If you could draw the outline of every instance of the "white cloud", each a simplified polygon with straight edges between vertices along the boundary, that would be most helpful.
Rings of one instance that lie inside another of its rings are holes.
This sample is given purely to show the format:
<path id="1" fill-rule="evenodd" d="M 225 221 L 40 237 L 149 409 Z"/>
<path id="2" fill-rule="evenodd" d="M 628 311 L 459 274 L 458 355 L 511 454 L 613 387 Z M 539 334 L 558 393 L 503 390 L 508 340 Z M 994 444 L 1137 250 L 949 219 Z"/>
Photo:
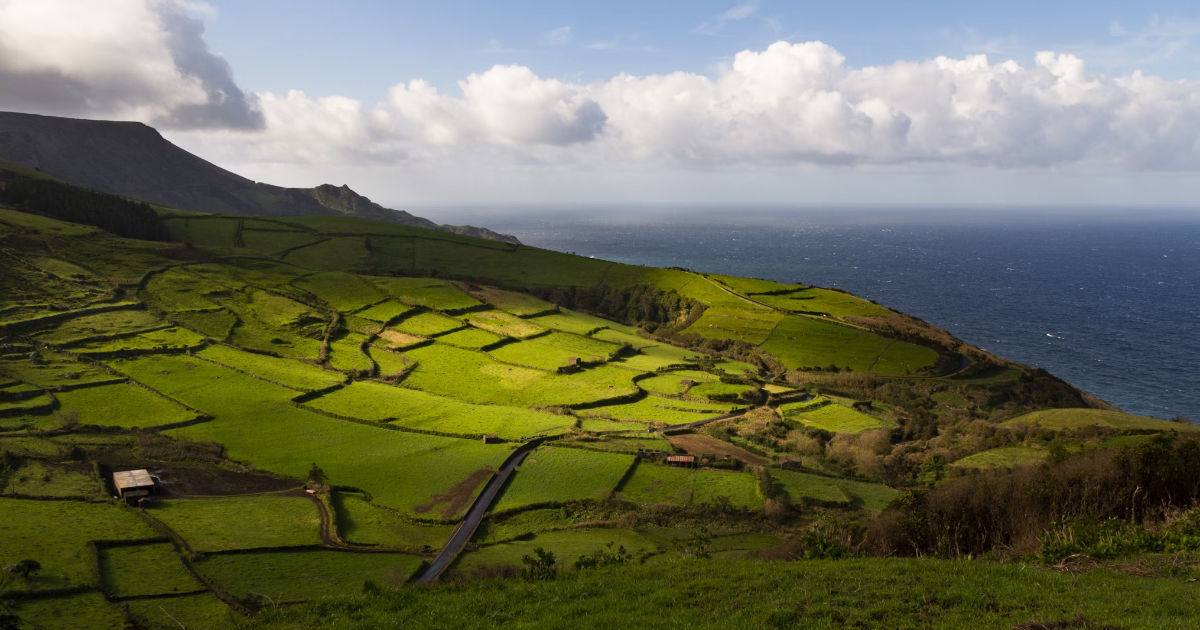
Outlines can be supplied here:
<path id="1" fill-rule="evenodd" d="M 167 128 L 258 127 L 263 122 L 252 102 L 234 82 L 227 62 L 209 51 L 203 38 L 204 24 L 190 14 L 194 11 L 205 12 L 207 4 L 189 4 L 181 0 L 114 0 L 101 3 L 90 0 L 0 0 L 0 108 L 65 115 L 141 119 Z"/>
<path id="2" fill-rule="evenodd" d="M 755 14 L 759 8 L 757 0 L 750 1 L 738 4 L 717 15 L 710 18 L 694 28 L 693 33 L 712 36 L 719 34 L 729 22 L 743 20 Z"/>
<path id="3" fill-rule="evenodd" d="M 717 77 L 685 72 L 639 76 L 623 74 L 602 82 L 579 84 L 540 77 L 523 65 L 499 65 L 459 81 L 457 94 L 443 93 L 420 79 L 393 86 L 386 100 L 371 107 L 337 97 L 315 99 L 301 93 L 260 95 L 268 141 L 253 148 L 254 152 L 277 151 L 279 160 L 307 161 L 340 154 L 345 159 L 416 159 L 484 152 L 498 162 L 574 164 L 581 168 L 605 168 L 620 164 L 672 164 L 685 168 L 746 165 L 845 164 L 885 165 L 932 164 L 1021 168 L 1074 165 L 1117 171 L 1200 169 L 1200 81 L 1170 81 L 1137 73 L 1114 77 L 1088 73 L 1083 60 L 1068 54 L 1041 52 L 1031 64 L 991 61 L 985 56 L 949 57 L 860 68 L 848 67 L 839 51 L 822 42 L 776 43 L 764 50 L 740 52 Z"/>
<path id="4" fill-rule="evenodd" d="M 572 26 L 566 25 L 551 30 L 543 34 L 542 40 L 545 45 L 552 46 L 564 46 L 571 42 L 572 38 Z"/>

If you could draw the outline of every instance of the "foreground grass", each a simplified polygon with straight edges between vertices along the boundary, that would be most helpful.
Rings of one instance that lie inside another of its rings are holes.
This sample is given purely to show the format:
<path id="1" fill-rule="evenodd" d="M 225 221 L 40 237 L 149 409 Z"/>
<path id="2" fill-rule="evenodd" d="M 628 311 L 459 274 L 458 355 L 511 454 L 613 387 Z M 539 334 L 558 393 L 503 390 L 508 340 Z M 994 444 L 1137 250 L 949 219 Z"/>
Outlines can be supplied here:
<path id="1" fill-rule="evenodd" d="M 600 628 L 623 627 L 654 628 L 804 627 L 809 628 L 875 627 L 898 628 L 1008 628 L 1025 622 L 1076 622 L 1080 628 L 1111 624 L 1124 628 L 1195 628 L 1200 616 L 1194 604 L 1195 586 L 1175 578 L 1142 578 L 1104 571 L 1070 574 L 1026 566 L 917 559 L 873 559 L 771 563 L 737 560 L 684 560 L 624 566 L 537 583 L 495 580 L 430 588 L 408 588 L 378 597 L 360 596 L 264 614 L 258 621 L 265 628 L 333 627 L 512 628 Z"/>

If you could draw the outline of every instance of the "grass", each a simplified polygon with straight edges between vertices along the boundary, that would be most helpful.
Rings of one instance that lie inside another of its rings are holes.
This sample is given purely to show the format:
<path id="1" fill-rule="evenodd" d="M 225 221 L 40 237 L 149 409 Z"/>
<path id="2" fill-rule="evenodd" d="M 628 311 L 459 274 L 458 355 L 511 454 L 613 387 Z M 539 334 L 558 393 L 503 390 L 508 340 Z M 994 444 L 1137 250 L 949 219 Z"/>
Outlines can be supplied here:
<path id="1" fill-rule="evenodd" d="M 484 330 L 469 327 L 442 336 L 438 339 L 440 343 L 444 343 L 458 347 L 475 350 L 499 341 L 503 338 L 495 334 Z"/>
<path id="2" fill-rule="evenodd" d="M 417 523 L 370 502 L 361 493 L 337 491 L 332 494 L 331 502 L 334 510 L 339 535 L 345 540 L 353 543 L 401 548 L 417 552 L 438 549 L 448 540 L 453 530 L 451 525 Z"/>
<path id="3" fill-rule="evenodd" d="M 632 476 L 622 488 L 620 494 L 627 499 L 640 503 L 670 503 L 684 505 L 717 504 L 725 496 L 733 506 L 755 509 L 763 507 L 763 500 L 758 491 L 756 478 L 748 473 L 683 468 L 639 462 Z"/>
<path id="4" fill-rule="evenodd" d="M 951 465 L 958 468 L 973 468 L 977 469 L 990 468 L 1010 468 L 1015 466 L 1035 464 L 1039 463 L 1049 456 L 1049 451 L 1043 448 L 1028 446 L 1008 446 L 989 449 L 954 461 Z"/>
<path id="5" fill-rule="evenodd" d="M 306 268 L 317 270 L 329 270 L 333 271 L 361 269 L 365 266 L 369 253 L 365 246 L 365 239 L 361 236 L 334 237 L 292 250 L 282 257 L 284 261 Z"/>
<path id="6" fill-rule="evenodd" d="M 575 421 L 570 417 L 515 407 L 496 405 L 476 405 L 415 390 L 366 381 L 360 381 L 307 402 L 312 407 L 341 415 L 377 421 L 392 420 L 395 425 L 416 429 L 466 435 L 496 434 L 506 439 L 517 439 L 523 436 L 562 433 Z"/>
<path id="7" fill-rule="evenodd" d="M 503 405 L 544 406 L 576 404 L 636 393 L 630 372 L 621 368 L 602 366 L 567 375 L 550 374 L 545 371 L 503 364 L 479 353 L 439 344 L 407 350 L 407 355 L 418 361 L 418 365 L 404 382 L 405 386 L 474 403 Z"/>
<path id="8" fill-rule="evenodd" d="M 372 276 L 368 278 L 383 290 L 403 303 L 442 311 L 463 309 L 477 307 L 482 303 L 457 287 L 445 281 L 429 278 L 405 278 Z"/>
<path id="9" fill-rule="evenodd" d="M 722 398 L 735 397 L 756 388 L 750 385 L 717 382 L 699 383 L 687 390 L 687 395 L 694 397 L 715 399 Z"/>
<path id="10" fill-rule="evenodd" d="M 464 325 L 461 321 L 442 315 L 430 312 L 422 312 L 406 318 L 398 323 L 393 325 L 392 329 L 405 333 L 421 336 L 431 336 L 441 334 L 460 328 Z"/>
<path id="11" fill-rule="evenodd" d="M 72 467 L 55 465 L 45 462 L 31 459 L 26 461 L 17 469 L 9 472 L 6 477 L 6 485 L 0 488 L 6 494 L 43 497 L 97 497 L 100 489 L 99 481 L 84 467 L 76 466 Z"/>
<path id="12" fill-rule="evenodd" d="M 154 630 L 176 630 L 182 626 L 186 628 L 225 628 L 236 627 L 243 619 L 220 600 L 211 594 L 206 593 L 179 597 L 136 599 L 122 602 L 132 615 L 136 616 Z"/>
<path id="13" fill-rule="evenodd" d="M 1200 431 L 1200 425 L 1173 422 L 1116 411 L 1089 409 L 1045 409 L 1025 414 L 1003 422 L 1001 426 L 1012 426 L 1024 424 L 1060 431 L 1077 429 L 1092 426 L 1106 427 L 1122 431 L 1172 431 L 1189 432 Z"/>
<path id="14" fill-rule="evenodd" d="M 117 339 L 96 341 L 74 345 L 72 351 L 84 354 L 109 352 L 129 350 L 173 350 L 198 349 L 205 342 L 204 337 L 185 328 L 170 327 L 162 329 L 148 331 L 134 336 Z"/>
<path id="15" fill-rule="evenodd" d="M 664 423 L 669 425 L 684 424 L 719 416 L 728 413 L 732 407 L 718 403 L 686 401 L 649 396 L 634 402 L 593 408 L 579 412 L 585 415 L 599 414 L 618 420 L 626 420 L 650 423 Z"/>
<path id="16" fill-rule="evenodd" d="M 791 403 L 780 406 L 779 409 L 786 419 L 797 421 L 809 426 L 833 433 L 857 434 L 867 430 L 880 428 L 884 425 L 880 420 L 850 408 L 828 401 L 811 401 L 800 403 Z"/>
<path id="17" fill-rule="evenodd" d="M 374 367 L 374 363 L 371 359 L 363 350 L 362 344 L 366 341 L 367 337 L 357 333 L 349 333 L 341 338 L 330 342 L 329 347 L 329 365 L 337 370 L 347 372 L 360 371 L 371 372 Z"/>
<path id="18" fill-rule="evenodd" d="M 155 388 L 213 415 L 215 420 L 168 432 L 191 439 L 215 441 L 223 445 L 229 458 L 302 480 L 313 462 L 319 463 L 334 484 L 352 485 L 370 491 L 378 503 L 412 514 L 437 496 L 451 491 L 472 496 L 479 486 L 464 490 L 459 486 L 482 469 L 493 469 L 509 454 L 505 445 L 484 445 L 477 441 L 408 433 L 333 419 L 292 406 L 289 402 L 294 392 L 214 365 L 183 356 L 156 356 L 112 363 L 117 367 Z"/>
<path id="19" fill-rule="evenodd" d="M 827 504 L 855 505 L 874 510 L 882 510 L 898 493 L 893 489 L 881 484 L 834 478 L 797 471 L 770 469 L 769 473 L 773 479 L 783 487 L 792 503 L 799 503 L 806 500 Z"/>
<path id="20" fill-rule="evenodd" d="M 361 592 L 364 582 L 370 580 L 382 585 L 395 587 L 404 584 L 422 563 L 421 558 L 413 555 L 390 553 L 359 553 L 324 550 L 298 550 L 235 554 L 211 555 L 195 563 L 197 570 L 238 597 L 243 599 L 256 594 L 265 597 L 264 602 L 289 603 L 319 599 L 352 592 Z"/>
<path id="21" fill-rule="evenodd" d="M 384 377 L 402 373 L 415 364 L 415 362 L 398 353 L 372 345 L 367 348 L 367 353 L 371 358 L 379 367 L 379 375 Z"/>
<path id="22" fill-rule="evenodd" d="M 582 336 L 559 332 L 552 333 L 516 343 L 510 343 L 490 351 L 490 355 L 501 361 L 548 370 L 552 370 L 570 365 L 573 360 L 592 363 L 605 361 L 620 348 L 616 345 Z"/>
<path id="23" fill-rule="evenodd" d="M 273 357 L 249 352 L 223 345 L 212 345 L 195 354 L 200 357 L 299 391 L 312 391 L 326 388 L 342 382 L 346 377 L 342 374 L 325 370 L 311 364 L 296 360 Z"/>
<path id="24" fill-rule="evenodd" d="M 543 327 L 581 335 L 585 335 L 604 328 L 613 328 L 622 330 L 627 334 L 631 334 L 633 329 L 601 318 L 581 313 L 562 309 L 558 312 L 535 317 L 529 320 Z"/>
<path id="25" fill-rule="evenodd" d="M 557 568 L 561 571 L 571 571 L 577 558 L 608 547 L 608 543 L 613 543 L 611 550 L 615 552 L 619 545 L 635 555 L 642 551 L 653 552 L 658 550 L 658 542 L 629 529 L 607 528 L 593 528 L 553 531 L 536 534 L 532 539 L 482 546 L 479 551 L 463 554 L 453 568 L 454 572 L 468 574 L 475 569 L 492 566 L 522 567 L 522 556 L 533 554 L 535 548 L 540 547 L 555 554 Z"/>
<path id="26" fill-rule="evenodd" d="M 754 310 L 736 307 L 711 307 L 706 309 L 699 319 L 687 328 L 685 332 L 696 333 L 707 339 L 728 339 L 745 341 L 754 344 L 762 344 L 772 333 L 773 329 L 785 318 L 782 314 L 767 310 Z"/>
<path id="27" fill-rule="evenodd" d="M 77 389 L 56 394 L 62 411 L 72 410 L 78 414 L 78 423 L 88 425 L 149 428 L 194 419 L 197 414 L 171 401 L 145 389 L 131 384 L 110 385 Z"/>
<path id="28" fill-rule="evenodd" d="M 476 298 L 501 310 L 520 316 L 528 316 L 556 309 L 555 305 L 530 295 L 494 288 L 486 287 L 473 290 L 469 292 Z"/>
<path id="29" fill-rule="evenodd" d="M 362 318 L 382 323 L 390 321 L 412 310 L 413 307 L 393 300 L 388 300 L 379 303 L 357 312 L 356 315 Z"/>
<path id="30" fill-rule="evenodd" d="M 956 630 L 961 628 L 1116 627 L 1136 629 L 1183 630 L 1195 627 L 1200 618 L 1190 597 L 1180 595 L 1191 587 L 1181 578 L 1146 578 L 1110 571 L 1068 572 L 1016 564 L 910 558 L 827 560 L 781 563 L 731 559 L 670 558 L 642 565 L 634 564 L 564 576 L 553 582 L 524 582 L 496 579 L 428 591 L 413 589 L 390 598 L 349 597 L 341 601 L 289 609 L 260 620 L 267 628 L 304 628 L 353 619 L 345 627 L 388 627 L 421 618 L 429 627 L 494 628 L 517 618 L 530 627 L 557 627 L 568 619 L 572 628 L 800 628 L 922 628 Z M 561 550 L 559 564 L 570 564 L 576 551 Z"/>
<path id="31" fill-rule="evenodd" d="M 473 326 L 505 337 L 524 338 L 544 332 L 546 329 L 537 324 L 502 311 L 483 311 L 466 314 L 463 318 Z"/>
<path id="32" fill-rule="evenodd" d="M 542 446 L 526 457 L 495 506 L 493 511 L 501 512 L 544 502 L 558 502 L 587 499 L 604 499 L 610 494 L 633 462 L 633 457 L 628 455 L 596 452 L 578 449 L 549 446 Z"/>
<path id="33" fill-rule="evenodd" d="M 686 393 L 695 383 L 707 383 L 719 381 L 719 377 L 709 373 L 696 370 L 678 370 L 660 374 L 638 381 L 638 386 L 649 392 L 666 395 L 680 395 Z"/>
<path id="34" fill-rule="evenodd" d="M 835 324 L 797 316 L 789 316 L 782 319 L 761 346 L 776 356 L 790 369 L 835 366 L 855 371 L 897 375 L 915 372 L 936 363 L 937 355 L 934 350 L 911 343 L 893 340 L 871 333 Z"/>
<path id="35" fill-rule="evenodd" d="M 383 301 L 386 296 L 376 286 L 359 276 L 343 272 L 325 272 L 306 275 L 292 281 L 293 285 L 310 293 L 336 310 L 343 312 L 352 312 Z"/>
<path id="36" fill-rule="evenodd" d="M 664 344 L 648 344 L 643 338 L 642 343 L 633 346 L 639 348 L 639 353 L 635 355 L 624 357 L 618 360 L 619 364 L 635 370 L 649 372 L 676 366 L 695 363 L 702 355 L 696 352 Z M 617 335 L 613 334 L 607 335 L 603 333 L 612 331 L 601 331 L 592 336 L 611 341 L 618 339 Z"/>
<path id="37" fill-rule="evenodd" d="M 57 597 L 21 599 L 8 602 L 8 606 L 28 627 L 37 628 L 73 629 L 78 628 L 124 628 L 126 621 L 119 608 L 107 602 L 99 592 L 86 592 L 73 595 Z M 6 612 L 3 607 L 0 612 Z"/>
<path id="38" fill-rule="evenodd" d="M 579 446 L 594 450 L 599 450 L 609 452 L 615 452 L 635 454 L 640 449 L 667 452 L 673 452 L 673 446 L 660 434 L 646 434 L 643 429 L 641 433 L 619 436 L 605 436 L 603 440 L 593 441 L 581 441 L 576 442 Z"/>
<path id="39" fill-rule="evenodd" d="M 320 544 L 318 511 L 312 501 L 305 497 L 264 495 L 258 496 L 177 499 L 154 502 L 147 511 L 152 516 L 161 521 L 181 536 L 193 550 L 203 552 L 269 547 L 314 545 Z"/>
<path id="40" fill-rule="evenodd" d="M 108 547 L 100 550 L 101 579 L 106 593 L 118 597 L 162 595 L 203 590 L 204 586 L 188 573 L 171 543 L 156 543 L 144 545 Z"/>
<path id="41" fill-rule="evenodd" d="M 111 503 L 92 503 L 76 501 L 46 501 L 0 498 L 0 513 L 6 515 L 0 521 L 0 564 L 10 564 L 26 558 L 36 559 L 43 567 L 35 577 L 10 584 L 7 588 L 15 590 L 39 590 L 88 586 L 96 586 L 87 544 L 91 540 L 124 540 L 147 539 L 158 535 L 130 511 Z"/>
<path id="42" fill-rule="evenodd" d="M 51 329 L 38 332 L 33 335 L 40 341 L 53 344 L 62 344 L 104 335 L 131 333 L 163 326 L 163 321 L 143 310 L 119 310 L 90 315 L 86 315 L 58 323 Z"/>

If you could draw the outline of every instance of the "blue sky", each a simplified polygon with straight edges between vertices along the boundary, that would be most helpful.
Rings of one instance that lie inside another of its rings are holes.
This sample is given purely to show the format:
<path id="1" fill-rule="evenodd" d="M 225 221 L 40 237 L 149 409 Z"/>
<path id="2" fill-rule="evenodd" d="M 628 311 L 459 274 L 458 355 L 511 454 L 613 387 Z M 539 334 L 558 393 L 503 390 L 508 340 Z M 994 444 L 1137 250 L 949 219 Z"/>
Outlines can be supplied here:
<path id="1" fill-rule="evenodd" d="M 1093 71 L 1124 72 L 1139 68 L 1168 78 L 1194 77 L 1200 58 L 1200 5 L 1194 2 L 958 2 L 936 1 L 752 2 L 706 1 L 684 2 L 370 2 L 336 3 L 308 0 L 209 1 L 218 13 L 206 20 L 207 38 L 213 50 L 230 60 L 239 83 L 250 89 L 281 92 L 294 87 L 315 93 L 339 93 L 365 100 L 377 99 L 391 83 L 420 77 L 448 90 L 458 79 L 496 64 L 522 63 L 541 75 L 586 82 L 605 79 L 621 72 L 641 75 L 678 71 L 708 73 L 742 49 L 762 49 L 776 41 L 823 41 L 836 47 L 853 66 L 889 64 L 897 60 L 982 53 L 1028 61 L 1038 49 L 1088 54 Z M 747 17 L 721 20 L 720 15 L 743 6 Z M 567 26 L 568 37 L 555 40 L 553 32 Z"/>
<path id="2" fill-rule="evenodd" d="M 253 179 L 286 185 L 348 184 L 377 200 L 398 207 L 462 204 L 555 207 L 565 203 L 963 204 L 968 205 L 1195 205 L 1200 182 L 1200 8 L 1193 2 L 717 2 L 341 2 L 295 0 L 0 0 L 0 110 L 147 122 L 184 148 Z"/>

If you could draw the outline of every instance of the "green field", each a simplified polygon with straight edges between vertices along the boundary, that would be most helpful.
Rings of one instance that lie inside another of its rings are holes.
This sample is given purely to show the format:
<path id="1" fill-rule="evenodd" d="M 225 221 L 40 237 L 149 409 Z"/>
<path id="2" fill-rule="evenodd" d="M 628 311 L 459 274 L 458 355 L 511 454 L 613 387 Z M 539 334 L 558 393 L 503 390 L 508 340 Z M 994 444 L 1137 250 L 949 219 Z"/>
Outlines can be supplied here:
<path id="1" fill-rule="evenodd" d="M 470 291 L 472 295 L 476 298 L 499 309 L 522 317 L 537 314 L 556 309 L 555 305 L 530 295 L 516 292 L 492 288 L 479 288 Z"/>
<path id="2" fill-rule="evenodd" d="M 463 348 L 476 350 L 485 346 L 493 344 L 501 340 L 502 337 L 487 331 L 469 327 L 438 337 L 439 342 Z"/>
<path id="3" fill-rule="evenodd" d="M 407 317 L 398 323 L 392 325 L 391 328 L 404 333 L 421 336 L 431 336 L 445 333 L 463 327 L 463 322 L 440 314 L 429 312 L 423 312 Z"/>
<path id="4" fill-rule="evenodd" d="M 543 446 L 528 455 L 519 467 L 493 510 L 497 512 L 522 508 L 534 504 L 589 499 L 603 499 L 612 492 L 633 461 L 633 456 L 550 446 Z"/>
<path id="5" fill-rule="evenodd" d="M 506 439 L 517 439 L 522 436 L 562 433 L 575 421 L 572 417 L 508 406 L 471 404 L 448 398 L 410 389 L 371 382 L 360 381 L 308 402 L 314 408 L 345 416 L 379 421 L 390 420 L 396 425 L 416 429 L 473 436 L 484 434 L 496 434 Z"/>
<path id="6" fill-rule="evenodd" d="M 119 377 L 92 365 L 80 362 L 68 355 L 43 350 L 37 352 L 37 361 L 32 361 L 28 357 L 0 359 L 0 374 L 46 389 L 54 389 L 60 386 L 71 386 L 92 383 L 114 381 Z"/>
<path id="7" fill-rule="evenodd" d="M 382 302 L 386 299 L 386 295 L 374 285 L 361 277 L 353 274 L 342 272 L 324 272 L 302 276 L 292 281 L 293 285 L 310 293 L 336 310 L 343 312 L 352 312 Z"/>
<path id="8" fill-rule="evenodd" d="M 579 412 L 586 417 L 595 415 L 615 419 L 651 423 L 664 423 L 669 425 L 684 424 L 719 416 L 730 412 L 731 406 L 712 402 L 696 402 L 648 396 L 633 403 L 613 405 L 592 408 Z"/>
<path id="9" fill-rule="evenodd" d="M 13 582 L 7 589 L 30 591 L 88 586 L 97 587 L 87 544 L 89 540 L 132 540 L 153 538 L 158 535 L 130 511 L 111 503 L 91 503 L 76 501 L 46 501 L 0 498 L 0 513 L 5 515 L 0 521 L 0 562 L 7 564 L 28 558 L 37 560 L 43 568 L 34 578 Z"/>
<path id="10" fill-rule="evenodd" d="M 418 366 L 404 381 L 405 386 L 470 402 L 484 404 L 532 406 L 570 405 L 637 393 L 632 383 L 633 373 L 617 367 L 601 366 L 566 375 L 551 374 L 544 371 L 500 363 L 482 354 L 440 344 L 435 344 L 410 350 L 406 354 L 418 362 Z"/>
<path id="11" fill-rule="evenodd" d="M 133 336 L 75 344 L 72 345 L 71 350 L 86 355 L 131 350 L 173 350 L 198 349 L 206 343 L 204 337 L 187 329 L 172 326 L 148 331 Z"/>
<path id="12" fill-rule="evenodd" d="M 546 329 L 539 325 L 505 312 L 495 310 L 469 313 L 462 318 L 475 327 L 506 337 L 524 338 L 544 332 Z"/>
<path id="13" fill-rule="evenodd" d="M 510 343 L 490 351 L 489 354 L 500 361 L 547 370 L 552 370 L 570 365 L 572 361 L 592 363 L 605 361 L 620 348 L 616 345 L 582 336 L 559 332 L 552 333 L 516 343 Z"/>
<path id="14" fill-rule="evenodd" d="M 56 394 L 62 411 L 72 410 L 78 415 L 79 424 L 91 425 L 147 428 L 186 421 L 196 418 L 197 414 L 144 388 L 129 384 L 116 384 L 105 386 L 82 388 Z"/>
<path id="15" fill-rule="evenodd" d="M 363 494 L 352 492 L 334 492 L 330 498 L 337 524 L 337 530 L 342 539 L 357 544 L 374 545 L 420 552 L 439 548 L 447 541 L 453 530 L 452 525 L 418 523 L 368 501 Z"/>
<path id="16" fill-rule="evenodd" d="M 206 588 L 186 570 L 181 560 L 170 543 L 156 543 L 136 546 L 118 546 L 102 548 L 99 552 L 101 578 L 105 592 L 117 597 L 163 595 L 198 591 Z"/>
<path id="17" fill-rule="evenodd" d="M 543 327 L 581 335 L 585 335 L 604 328 L 610 328 L 622 331 L 628 334 L 632 334 L 632 329 L 601 318 L 581 313 L 565 310 L 558 312 L 535 317 L 529 320 Z"/>
<path id="18" fill-rule="evenodd" d="M 11 610 L 30 627 L 69 630 L 79 628 L 121 628 L 125 626 L 125 620 L 118 606 L 108 603 L 100 592 L 85 592 L 80 594 L 58 597 L 19 599 L 11 602 Z"/>
<path id="19" fill-rule="evenodd" d="M 847 505 L 855 505 L 875 510 L 881 510 L 898 494 L 896 490 L 881 484 L 835 478 L 796 471 L 776 469 L 770 469 L 769 473 L 772 478 L 783 487 L 792 503 L 797 503 L 807 500 L 816 501 L 822 504 Z"/>
<path id="20" fill-rule="evenodd" d="M 478 471 L 498 465 L 508 453 L 504 445 L 485 445 L 476 441 L 407 433 L 337 420 L 291 406 L 288 401 L 295 393 L 214 365 L 185 357 L 171 356 L 112 362 L 119 370 L 214 416 L 215 420 L 172 431 L 176 435 L 221 443 L 231 458 L 302 480 L 314 461 L 324 469 L 334 483 L 352 485 L 370 490 L 381 504 L 411 513 L 448 492 L 471 496 L 479 487 L 459 488 Z"/>
<path id="21" fill-rule="evenodd" d="M 986 450 L 954 461 L 951 465 L 957 468 L 972 468 L 976 469 L 991 468 L 1010 468 L 1016 466 L 1037 464 L 1049 457 L 1049 451 L 1043 448 L 1028 446 L 1008 446 Z"/>
<path id="22" fill-rule="evenodd" d="M 381 585 L 394 587 L 406 583 L 423 561 L 418 556 L 392 553 L 358 553 L 323 550 L 298 550 L 235 554 L 210 555 L 195 563 L 198 571 L 221 585 L 239 598 L 259 594 L 278 604 L 318 599 L 351 592 L 361 592 L 364 581 L 369 580 Z"/>
<path id="23" fill-rule="evenodd" d="M 779 410 L 785 418 L 799 422 L 805 425 L 833 433 L 857 434 L 867 430 L 880 428 L 884 425 L 880 420 L 858 411 L 824 399 L 818 399 L 813 401 L 800 403 L 791 403 L 780 406 Z"/>
<path id="24" fill-rule="evenodd" d="M 394 300 L 386 300 L 354 313 L 359 317 L 381 323 L 385 323 L 399 317 L 412 310 L 413 307 L 404 304 Z"/>
<path id="25" fill-rule="evenodd" d="M 436 310 L 457 310 L 479 306 L 481 302 L 458 288 L 444 281 L 428 278 L 406 278 L 373 276 L 369 279 L 386 292 L 404 303 Z"/>
<path id="26" fill-rule="evenodd" d="M 639 461 L 632 476 L 621 489 L 620 494 L 627 499 L 640 503 L 670 503 L 684 505 L 716 504 L 727 498 L 731 506 L 754 509 L 761 508 L 764 501 L 759 493 L 755 477 L 748 473 L 682 468 Z"/>
<path id="27" fill-rule="evenodd" d="M 754 344 L 763 344 L 785 316 L 769 310 L 753 310 L 737 307 L 711 307 L 686 331 L 698 334 L 705 338 L 741 340 Z"/>
<path id="28" fill-rule="evenodd" d="M 798 316 L 789 316 L 782 319 L 762 344 L 763 348 L 775 355 L 790 368 L 837 366 L 859 372 L 871 372 L 885 374 L 902 374 L 914 372 L 933 365 L 938 357 L 934 350 L 907 342 L 891 340 L 872 333 Z"/>
<path id="29" fill-rule="evenodd" d="M 188 628 L 223 628 L 234 627 L 242 619 L 223 602 L 211 594 L 206 593 L 179 597 L 136 599 L 122 602 L 122 605 L 128 608 L 131 614 L 155 630 L 179 629 L 181 625 Z"/>
<path id="30" fill-rule="evenodd" d="M 312 391 L 326 388 L 342 382 L 347 378 L 341 373 L 324 370 L 312 364 L 290 359 L 284 359 L 243 351 L 223 345 L 212 345 L 197 353 L 196 356 L 261 378 L 300 391 Z"/>
<path id="31" fill-rule="evenodd" d="M 572 529 L 539 533 L 530 540 L 513 541 L 481 546 L 478 551 L 464 554 L 452 569 L 456 572 L 467 573 L 482 567 L 501 566 L 521 567 L 524 556 L 533 554 L 535 548 L 542 548 L 555 554 L 558 568 L 563 571 L 570 571 L 576 559 L 602 549 L 616 550 L 617 546 L 623 546 L 630 554 L 638 554 L 642 552 L 653 553 L 658 551 L 660 542 L 642 535 L 632 529 L 598 528 Z"/>
<path id="32" fill-rule="evenodd" d="M 1023 424 L 1041 427 L 1058 431 L 1078 429 L 1090 426 L 1108 427 L 1120 431 L 1172 431 L 1189 432 L 1200 431 L 1200 425 L 1173 422 L 1115 411 L 1092 409 L 1046 409 L 1022 415 L 1003 422 L 1002 426 L 1014 426 Z"/>
<path id="33" fill-rule="evenodd" d="M 150 515 L 161 521 L 185 539 L 193 550 L 205 552 L 266 547 L 315 545 L 320 544 L 318 508 L 306 496 L 263 496 L 199 498 L 157 501 L 147 510 Z"/>
<path id="34" fill-rule="evenodd" d="M 679 370 L 663 373 L 638 381 L 638 386 L 648 392 L 666 395 L 681 395 L 687 392 L 694 385 L 700 383 L 707 383 L 719 381 L 719 377 L 710 373 L 693 370 Z"/>
<path id="35" fill-rule="evenodd" d="M 0 488 L 0 492 L 7 494 L 38 497 L 98 497 L 100 493 L 100 483 L 85 466 L 75 465 L 56 465 L 36 459 L 28 459 L 16 468 L 7 472 L 4 478 L 5 484 Z M 0 447 L 7 445 L 0 443 Z"/>

